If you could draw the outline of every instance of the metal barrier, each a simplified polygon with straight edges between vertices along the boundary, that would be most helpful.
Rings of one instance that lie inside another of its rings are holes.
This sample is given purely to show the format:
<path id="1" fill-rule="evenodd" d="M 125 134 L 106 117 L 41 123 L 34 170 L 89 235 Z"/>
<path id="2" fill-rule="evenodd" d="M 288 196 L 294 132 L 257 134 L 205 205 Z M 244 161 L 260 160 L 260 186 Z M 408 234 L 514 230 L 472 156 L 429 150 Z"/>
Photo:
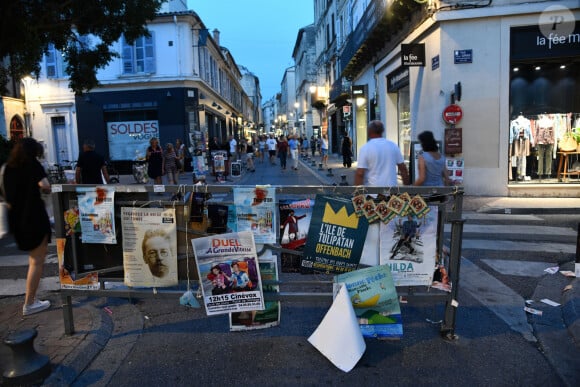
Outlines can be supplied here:
<path id="1" fill-rule="evenodd" d="M 192 271 L 190 263 L 195 261 L 192 250 L 183 244 L 190 244 L 189 237 L 208 235 L 189 227 L 189 204 L 182 201 L 170 201 L 157 199 L 155 195 L 160 191 L 160 186 L 144 185 L 115 185 L 115 206 L 160 206 L 177 208 L 180 215 L 177 219 L 178 244 L 179 286 L 172 288 L 157 288 L 155 292 L 150 289 L 108 287 L 104 285 L 122 282 L 123 265 L 114 265 L 122 256 L 122 247 L 113 245 L 100 245 L 107 254 L 104 264 L 108 266 L 86 272 L 98 271 L 101 290 L 85 290 L 61 289 L 65 333 L 69 335 L 74 334 L 74 323 L 72 303 L 72 296 L 85 296 L 135 298 L 177 298 L 194 282 L 198 286 L 197 271 Z M 383 194 L 407 192 L 412 196 L 419 194 L 431 205 L 436 205 L 440 208 L 437 229 L 437 249 L 440 261 L 446 266 L 452 287 L 450 292 L 441 291 L 427 286 L 413 286 L 397 287 L 397 295 L 407 297 L 410 301 L 421 298 L 445 303 L 445 310 L 440 329 L 441 335 L 448 339 L 455 339 L 456 314 L 460 275 L 460 266 L 463 226 L 462 212 L 463 190 L 459 187 L 402 187 L 393 188 L 363 187 L 366 194 Z M 264 293 L 266 300 L 277 301 L 309 301 L 332 300 L 331 279 L 315 275 L 309 280 L 294 280 L 271 282 L 263 281 L 265 285 L 276 284 L 281 286 L 280 293 Z M 351 195 L 362 187 L 344 186 L 274 186 L 277 198 L 313 196 L 317 194 L 335 195 Z M 76 199 L 76 185 L 53 185 L 53 205 L 55 216 L 55 233 L 57 238 L 65 237 L 64 219 L 62 215 Z M 217 196 L 221 195 L 223 200 L 228 200 L 227 196 L 233 192 L 234 185 L 193 185 L 191 186 L 164 186 L 162 190 L 168 193 L 188 192 L 195 193 L 205 193 Z M 75 275 L 83 274 L 79 265 L 79 241 L 73 240 L 71 247 L 72 269 Z M 301 255 L 300 251 L 286 250 L 277 245 L 264 245 L 259 255 L 267 248 L 278 254 L 285 253 Z M 449 247 L 444 247 L 444 224 L 451 224 L 451 235 Z M 283 291 L 284 286 L 298 286 L 301 290 Z M 98 252 L 99 248 L 93 248 L 94 244 L 90 247 L 91 252 Z M 103 277 L 119 272 L 121 276 Z M 444 251 L 448 252 L 447 258 L 442 257 Z M 326 286 L 329 291 L 319 291 Z M 315 289 L 303 291 L 302 288 Z"/>

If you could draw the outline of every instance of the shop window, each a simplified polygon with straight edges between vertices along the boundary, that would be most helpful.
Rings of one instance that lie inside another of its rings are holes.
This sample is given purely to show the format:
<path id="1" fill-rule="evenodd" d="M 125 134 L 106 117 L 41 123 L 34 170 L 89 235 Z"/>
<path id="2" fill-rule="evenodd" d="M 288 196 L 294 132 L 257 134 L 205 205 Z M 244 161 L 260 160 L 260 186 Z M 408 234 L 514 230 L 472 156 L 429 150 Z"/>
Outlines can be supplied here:
<path id="1" fill-rule="evenodd" d="M 515 183 L 561 183 L 565 182 L 578 183 L 580 178 L 580 162 L 576 138 L 580 139 L 580 100 L 578 96 L 577 89 L 580 84 L 580 67 L 573 59 L 560 61 L 545 59 L 541 61 L 513 61 L 510 70 L 511 75 L 510 88 L 510 109 L 511 113 L 509 128 L 508 181 Z"/>
<path id="2" fill-rule="evenodd" d="M 154 54 L 154 32 L 150 32 L 151 36 L 148 37 L 144 36 L 136 39 L 132 45 L 127 42 L 123 36 L 122 43 L 123 46 L 122 51 L 123 74 L 152 73 L 156 72 L 156 66 Z"/>
<path id="3" fill-rule="evenodd" d="M 409 85 L 398 90 L 397 108 L 398 114 L 398 144 L 404 156 L 405 161 L 408 165 L 410 157 L 411 133 L 410 94 Z"/>

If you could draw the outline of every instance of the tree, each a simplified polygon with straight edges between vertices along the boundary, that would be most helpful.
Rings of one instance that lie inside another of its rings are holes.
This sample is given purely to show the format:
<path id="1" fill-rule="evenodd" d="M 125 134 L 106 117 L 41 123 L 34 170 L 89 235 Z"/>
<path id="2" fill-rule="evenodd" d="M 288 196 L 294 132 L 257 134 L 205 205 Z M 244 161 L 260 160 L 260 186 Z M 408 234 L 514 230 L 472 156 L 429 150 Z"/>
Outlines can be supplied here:
<path id="1" fill-rule="evenodd" d="M 146 23 L 154 18 L 164 0 L 1 0 L 0 5 L 0 87 L 4 88 L 10 78 L 19 79 L 29 74 L 39 75 L 41 59 L 51 44 L 63 54 L 63 59 L 67 62 L 66 70 L 70 78 L 69 87 L 79 95 L 99 85 L 96 75 L 97 70 L 104 67 L 115 57 L 120 55 L 111 50 L 111 45 L 123 35 L 130 44 L 139 37 L 148 35 Z M 93 36 L 90 40 L 84 37 Z"/>

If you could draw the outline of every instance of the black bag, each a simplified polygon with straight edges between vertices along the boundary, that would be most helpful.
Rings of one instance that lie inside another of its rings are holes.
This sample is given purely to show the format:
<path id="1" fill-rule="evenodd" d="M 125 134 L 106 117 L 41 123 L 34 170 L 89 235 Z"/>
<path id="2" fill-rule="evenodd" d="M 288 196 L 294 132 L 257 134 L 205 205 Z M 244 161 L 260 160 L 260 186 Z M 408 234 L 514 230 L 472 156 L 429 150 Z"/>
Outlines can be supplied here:
<path id="1" fill-rule="evenodd" d="M 181 160 L 180 160 L 176 158 L 175 161 L 176 168 L 177 170 L 181 170 L 182 168 Z"/>

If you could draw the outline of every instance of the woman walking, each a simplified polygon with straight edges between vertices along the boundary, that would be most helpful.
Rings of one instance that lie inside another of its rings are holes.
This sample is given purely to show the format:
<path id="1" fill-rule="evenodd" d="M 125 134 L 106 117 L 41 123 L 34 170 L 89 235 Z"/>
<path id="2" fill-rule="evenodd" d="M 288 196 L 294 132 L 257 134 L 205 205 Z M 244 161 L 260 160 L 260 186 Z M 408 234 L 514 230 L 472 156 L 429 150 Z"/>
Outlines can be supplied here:
<path id="1" fill-rule="evenodd" d="M 154 180 L 154 184 L 158 185 L 162 185 L 163 165 L 163 149 L 159 146 L 159 142 L 157 138 L 154 137 L 150 139 L 150 145 L 147 149 L 146 155 L 146 159 L 148 163 L 148 176 Z"/>
<path id="2" fill-rule="evenodd" d="M 418 139 L 422 147 L 422 153 L 418 155 L 417 164 L 418 162 L 418 176 L 414 183 L 415 186 L 436 186 L 451 185 L 452 183 L 449 177 L 445 159 L 438 150 L 438 145 L 431 131 L 424 131 L 418 135 Z"/>
<path id="3" fill-rule="evenodd" d="M 179 178 L 179 173 L 176 161 L 178 157 L 172 144 L 167 142 L 166 146 L 165 151 L 163 155 L 163 172 L 167 175 L 168 185 L 174 185 L 178 184 Z"/>
<path id="4" fill-rule="evenodd" d="M 51 232 L 49 218 L 40 193 L 50 193 L 51 189 L 46 173 L 37 158 L 43 155 L 43 146 L 32 138 L 28 137 L 22 139 L 15 145 L 10 154 L 3 175 L 3 186 L 6 202 L 10 205 L 9 216 L 9 227 L 20 250 L 29 252 L 29 264 L 26 282 L 26 290 L 23 311 L 24 316 L 40 312 L 50 307 L 50 301 L 36 300 L 36 294 L 41 278 Z"/>
<path id="5" fill-rule="evenodd" d="M 321 139 L 320 141 L 320 145 L 321 161 L 325 168 L 326 166 L 327 168 L 328 154 L 328 142 L 327 135 L 323 134 Z"/>
<path id="6" fill-rule="evenodd" d="M 278 141 L 277 148 L 278 158 L 279 156 L 282 170 L 285 170 L 286 168 L 288 152 L 289 152 L 288 142 L 286 140 L 285 136 L 280 136 L 280 140 Z"/>
<path id="7" fill-rule="evenodd" d="M 343 159 L 343 166 L 347 168 L 350 168 L 352 164 L 352 141 L 346 132 L 343 138 L 341 148 Z"/>

